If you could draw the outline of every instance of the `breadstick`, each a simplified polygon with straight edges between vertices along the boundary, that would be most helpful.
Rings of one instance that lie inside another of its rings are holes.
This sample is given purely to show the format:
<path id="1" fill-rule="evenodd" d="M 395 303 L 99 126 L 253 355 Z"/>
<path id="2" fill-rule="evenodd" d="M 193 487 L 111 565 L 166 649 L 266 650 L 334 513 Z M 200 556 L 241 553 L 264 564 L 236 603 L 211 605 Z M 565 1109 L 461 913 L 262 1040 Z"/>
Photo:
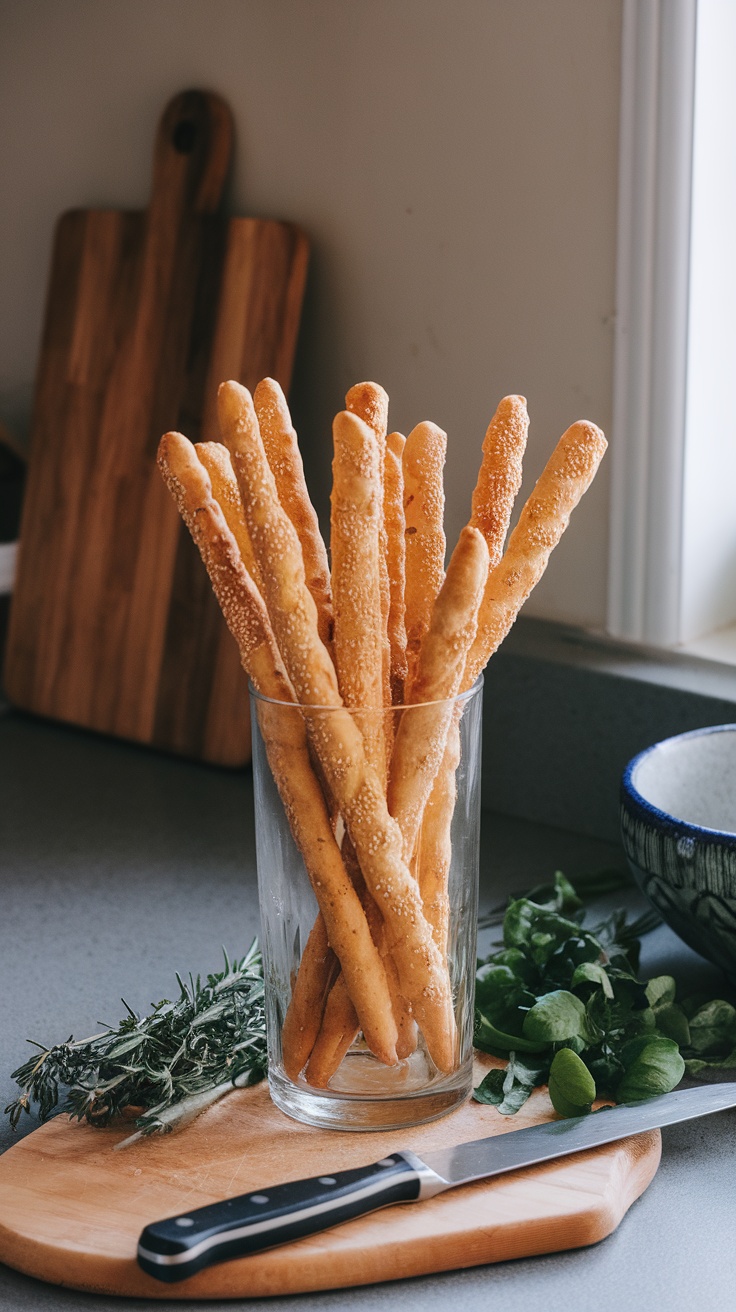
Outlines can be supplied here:
<path id="1" fill-rule="evenodd" d="M 282 1058 L 286 1074 L 293 1080 L 297 1079 L 311 1053 L 320 1030 L 323 1015 L 330 990 L 339 971 L 339 963 L 329 944 L 324 919 L 320 913 L 316 919 L 303 952 L 282 1028 Z"/>
<path id="2" fill-rule="evenodd" d="M 359 1031 L 359 1022 L 342 973 L 332 986 L 322 1018 L 322 1022 L 308 1061 L 305 1074 L 308 1083 L 316 1087 L 326 1087 L 353 1043 Z M 402 1001 L 397 995 L 394 999 L 394 1011 L 399 1029 L 397 1045 L 397 1055 L 401 1060 L 416 1049 L 416 1024 L 401 1005 Z M 391 970 L 395 971 L 392 958 L 388 956 L 384 959 L 390 988 L 392 983 Z M 394 984 L 398 991 L 398 979 L 393 975 Z"/>
<path id="3" fill-rule="evenodd" d="M 362 382 L 351 387 L 346 395 L 346 409 L 356 415 L 371 427 L 377 437 L 382 454 L 385 446 L 387 430 L 389 398 L 383 387 L 373 382 Z"/>
<path id="4" fill-rule="evenodd" d="M 310 1058 L 306 1073 L 307 1081 L 325 1088 L 359 1032 L 360 1026 L 342 975 L 339 975 L 332 987 Z M 342 849 L 345 864 L 362 902 L 373 938 L 381 953 L 392 1003 L 392 1008 L 398 1031 L 396 1050 L 399 1061 L 415 1050 L 417 1041 L 417 1028 L 401 992 L 396 965 L 387 949 L 385 929 L 381 915 L 365 884 L 349 837 L 346 834 Z"/>
<path id="5" fill-rule="evenodd" d="M 409 861 L 414 851 L 423 812 L 442 759 L 453 710 L 452 698 L 459 692 L 467 656 L 476 634 L 478 611 L 488 572 L 488 550 L 482 532 L 467 525 L 462 531 L 448 566 L 447 574 L 433 608 L 429 627 L 421 646 L 411 693 L 419 704 L 404 710 L 397 732 L 392 756 L 388 797 L 390 814 L 398 821 L 404 840 L 404 860 Z"/>
<path id="6" fill-rule="evenodd" d="M 522 475 L 522 461 L 526 445 L 529 422 L 525 397 L 510 394 L 502 399 L 487 429 L 482 448 L 482 459 L 473 495 L 470 523 L 482 531 L 488 547 L 490 568 L 494 568 L 501 557 L 515 500 L 521 485 Z"/>
<path id="7" fill-rule="evenodd" d="M 426 916 L 432 927 L 436 942 L 444 956 L 447 950 L 450 908 L 448 884 L 452 853 L 451 830 L 456 800 L 456 774 L 461 758 L 460 716 L 456 713 L 453 717 L 448 733 L 443 758 L 422 816 L 416 872 Z"/>
<path id="8" fill-rule="evenodd" d="M 379 447 L 373 430 L 354 414 L 344 410 L 336 416 L 333 425 L 334 448 L 331 526 L 331 546 L 334 625 L 334 654 L 340 692 L 346 705 L 352 708 L 365 708 L 369 714 L 355 714 L 364 738 L 367 759 L 384 783 L 387 769 L 383 715 L 382 624 L 379 570 L 382 483 L 379 470 Z"/>
<path id="9" fill-rule="evenodd" d="M 378 442 L 380 490 L 381 501 L 379 524 L 379 568 L 381 619 L 380 633 L 383 679 L 383 700 L 385 705 L 391 705 L 390 671 L 391 665 L 391 655 L 388 628 L 390 605 L 390 578 L 388 566 L 387 530 L 383 519 L 385 462 L 388 415 L 388 396 L 380 385 L 370 382 L 355 384 L 348 392 L 345 399 L 346 409 L 364 421 L 373 431 Z"/>
<path id="10" fill-rule="evenodd" d="M 220 421 L 238 479 L 250 536 L 263 576 L 266 605 L 295 694 L 304 707 L 311 740 L 353 844 L 366 884 L 381 910 L 387 930 L 388 944 L 398 968 L 401 986 L 423 1030 L 429 1051 L 440 1071 L 454 1069 L 456 1040 L 449 980 L 421 906 L 417 885 L 402 859 L 401 830 L 389 816 L 381 783 L 366 759 L 362 736 L 349 711 L 342 706 L 332 662 L 317 633 L 315 605 L 306 587 L 298 540 L 280 505 L 260 437 L 249 393 L 237 383 L 221 384 L 217 400 Z M 349 974 L 342 962 L 351 995 L 360 1014 Z"/>
<path id="11" fill-rule="evenodd" d="M 296 705 L 292 714 L 266 700 L 258 707 L 269 761 L 297 847 L 301 853 L 324 920 L 330 944 L 341 962 L 368 1044 L 388 1065 L 395 1062 L 396 1033 L 384 970 L 356 892 L 348 876 L 332 831 L 324 796 L 310 764 L 305 725 Z M 200 551 L 227 622 L 239 645 L 242 662 L 258 693 L 280 702 L 293 700 L 293 689 L 285 672 L 262 599 L 242 564 L 236 543 L 212 494 L 209 477 L 188 440 L 178 433 L 168 433 L 160 440 L 158 460 L 163 476 Z"/>
<path id="12" fill-rule="evenodd" d="M 523 509 L 500 562 L 490 571 L 480 610 L 477 635 L 469 654 L 463 682 L 465 689 L 470 687 L 510 630 L 523 604 L 544 573 L 551 554 L 568 525 L 571 513 L 591 483 L 607 446 L 603 433 L 595 424 L 579 420 L 563 434 Z"/>
<path id="13" fill-rule="evenodd" d="M 386 551 L 389 585 L 388 633 L 390 656 L 390 676 L 391 698 L 394 705 L 403 705 L 405 683 L 407 672 L 405 612 L 405 543 L 404 490 L 402 458 L 406 440 L 399 432 L 392 432 L 387 438 L 384 472 L 384 521 L 387 542 Z"/>
<path id="14" fill-rule="evenodd" d="M 201 442 L 195 444 L 195 450 L 198 458 L 209 474 L 213 496 L 222 511 L 228 526 L 238 545 L 241 557 L 248 573 L 260 589 L 260 571 L 254 556 L 244 517 L 240 494 L 227 449 L 223 444 L 215 442 Z"/>
<path id="15" fill-rule="evenodd" d="M 344 976 L 340 973 L 331 989 L 325 1006 L 320 1029 L 310 1053 L 305 1072 L 306 1081 L 314 1087 L 325 1088 L 336 1071 L 355 1039 L 360 1027 L 355 1009 Z"/>
<path id="16" fill-rule="evenodd" d="M 283 665 L 263 601 L 251 577 L 243 565 L 237 544 L 213 495 L 209 475 L 198 459 L 193 445 L 181 434 L 169 431 L 159 442 L 157 461 L 164 479 L 183 519 L 200 552 L 228 626 L 238 645 L 242 664 L 258 691 L 265 696 L 284 701 L 293 700 L 293 692 Z"/>
<path id="17" fill-rule="evenodd" d="M 406 684 L 406 697 L 413 700 L 411 689 L 422 640 L 429 626 L 432 608 L 443 581 L 446 543 L 443 525 L 444 505 L 443 472 L 447 441 L 446 434 L 434 424 L 424 421 L 414 428 L 407 439 L 403 455 L 405 528 L 405 595 L 408 674 Z"/>
<path id="18" fill-rule="evenodd" d="M 515 499 L 521 486 L 522 464 L 529 424 L 525 398 L 511 394 L 501 400 L 485 434 L 481 465 L 472 498 L 471 524 L 483 533 L 489 551 L 489 566 L 492 570 L 501 558 Z M 445 952 L 449 919 L 449 901 L 447 889 L 452 851 L 451 828 L 456 796 L 455 774 L 460 760 L 460 739 L 459 716 L 455 715 L 449 727 L 444 755 L 423 814 L 416 869 L 426 913 L 438 944 Z"/>
<path id="19" fill-rule="evenodd" d="M 478 634 L 469 654 L 462 683 L 464 690 L 470 689 L 486 663 L 510 629 L 522 605 L 544 571 L 551 552 L 567 526 L 571 512 L 592 481 L 607 444 L 601 431 L 594 424 L 579 422 L 565 432 L 524 509 L 504 555 L 498 559 L 511 511 L 511 495 L 520 471 L 501 472 L 495 483 L 505 489 L 502 514 L 483 516 L 491 557 L 498 557 L 489 572 L 479 616 Z M 457 720 L 450 728 L 444 758 L 424 814 L 418 862 L 418 874 L 427 913 L 439 944 L 445 940 L 448 909 L 445 892 L 451 857 L 450 832 L 455 801 L 455 774 L 460 758 L 460 732 Z M 484 465 L 493 459 L 494 445 L 501 456 L 504 448 L 512 466 L 522 455 L 526 429 L 526 417 L 522 398 L 507 398 L 501 403 L 484 442 Z M 473 503 L 474 516 L 481 516 L 478 491 Z"/>
<path id="20" fill-rule="evenodd" d="M 332 635 L 332 610 L 330 576 L 327 554 L 305 481 L 302 460 L 287 403 L 280 385 L 274 379 L 266 378 L 256 386 L 253 400 L 266 455 L 274 477 L 279 498 L 284 509 L 295 528 L 301 545 L 306 581 L 317 608 L 319 633 L 323 642 L 329 647 Z"/>

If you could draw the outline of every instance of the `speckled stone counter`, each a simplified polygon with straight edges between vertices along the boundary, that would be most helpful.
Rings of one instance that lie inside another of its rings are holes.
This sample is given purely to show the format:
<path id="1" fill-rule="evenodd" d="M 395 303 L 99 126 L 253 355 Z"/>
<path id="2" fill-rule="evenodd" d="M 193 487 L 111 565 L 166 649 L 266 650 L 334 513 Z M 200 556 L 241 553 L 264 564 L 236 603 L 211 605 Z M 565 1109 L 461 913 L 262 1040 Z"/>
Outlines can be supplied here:
<path id="1" fill-rule="evenodd" d="M 13 1094 L 10 1072 L 25 1057 L 25 1037 L 46 1041 L 93 1032 L 99 1020 L 118 1021 L 121 994 L 138 1009 L 170 993 L 174 971 L 218 969 L 221 943 L 233 954 L 245 949 L 258 927 L 251 776 L 203 767 L 8 713 L 0 718 L 0 1089 L 3 1107 Z M 665 1130 L 662 1165 L 652 1185 L 610 1238 L 592 1249 L 353 1290 L 255 1302 L 247 1306 L 270 1311 L 396 1308 L 401 1312 L 428 1312 L 459 1303 L 468 1312 L 574 1309 L 595 1312 L 734 1307 L 736 1272 L 733 1220 L 736 1212 L 736 1112 Z M 480 903 L 485 909 L 561 868 L 572 878 L 585 871 L 623 862 L 618 847 L 551 828 L 489 814 L 484 816 Z M 48 1286 L 0 1266 L 0 1310 L 36 1310 L 219 1307 L 214 1303 L 123 1301 Z M 722 991 L 721 977 L 662 926 L 645 940 L 643 966 L 648 973 L 672 972 L 688 987 Z M 5 1119 L 0 1128 L 0 1150 L 16 1141 Z M 34 1128 L 26 1117 L 21 1132 Z"/>

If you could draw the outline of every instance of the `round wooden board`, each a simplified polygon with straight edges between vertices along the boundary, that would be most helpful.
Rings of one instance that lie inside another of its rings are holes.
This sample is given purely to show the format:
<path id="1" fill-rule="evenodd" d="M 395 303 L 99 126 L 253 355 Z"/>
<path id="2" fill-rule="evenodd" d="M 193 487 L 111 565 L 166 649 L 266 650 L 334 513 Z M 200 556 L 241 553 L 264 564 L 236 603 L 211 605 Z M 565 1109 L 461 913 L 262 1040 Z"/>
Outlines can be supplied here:
<path id="1" fill-rule="evenodd" d="M 214 1266 L 178 1284 L 165 1286 L 144 1274 L 134 1261 L 138 1236 L 147 1222 L 281 1181 L 366 1164 L 404 1146 L 419 1153 L 495 1133 L 513 1131 L 554 1116 L 546 1093 L 538 1090 L 515 1118 L 502 1118 L 493 1108 L 470 1102 L 442 1120 L 411 1130 L 362 1134 L 312 1129 L 289 1119 L 272 1105 L 266 1084 L 233 1093 L 180 1133 L 139 1143 L 117 1154 L 112 1146 L 129 1132 L 118 1128 L 99 1131 L 58 1117 L 18 1143 L 0 1158 L 0 1260 L 32 1277 L 86 1291 L 160 1299 L 209 1299 L 277 1295 L 373 1283 L 589 1245 L 609 1235 L 656 1174 L 662 1142 L 658 1130 L 555 1162 L 464 1186 L 421 1203 L 393 1207 L 268 1252 Z M 475 1072 L 481 1079 L 490 1059 Z"/>

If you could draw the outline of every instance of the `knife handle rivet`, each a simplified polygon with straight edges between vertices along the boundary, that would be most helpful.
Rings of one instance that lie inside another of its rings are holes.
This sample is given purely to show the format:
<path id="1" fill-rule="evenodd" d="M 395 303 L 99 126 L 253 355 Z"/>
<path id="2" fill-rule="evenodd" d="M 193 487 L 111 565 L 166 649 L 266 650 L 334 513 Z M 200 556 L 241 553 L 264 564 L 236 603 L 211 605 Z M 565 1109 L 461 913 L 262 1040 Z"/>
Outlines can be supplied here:
<path id="1" fill-rule="evenodd" d="M 193 1226 L 195 1223 L 193 1219 L 189 1217 L 180 1217 L 176 1219 L 175 1224 L 182 1228 L 187 1228 Z"/>
<path id="2" fill-rule="evenodd" d="M 326 1185 L 334 1185 L 336 1182 L 336 1178 L 328 1176 L 324 1176 L 319 1178 L 319 1183 Z"/>
<path id="3" fill-rule="evenodd" d="M 395 1162 L 392 1157 L 388 1157 L 378 1161 L 376 1164 L 381 1167 L 385 1167 L 394 1166 Z"/>
<path id="4" fill-rule="evenodd" d="M 261 1194 L 252 1194 L 250 1200 L 251 1202 L 257 1204 L 264 1204 L 268 1203 L 269 1199 L 267 1195 Z"/>

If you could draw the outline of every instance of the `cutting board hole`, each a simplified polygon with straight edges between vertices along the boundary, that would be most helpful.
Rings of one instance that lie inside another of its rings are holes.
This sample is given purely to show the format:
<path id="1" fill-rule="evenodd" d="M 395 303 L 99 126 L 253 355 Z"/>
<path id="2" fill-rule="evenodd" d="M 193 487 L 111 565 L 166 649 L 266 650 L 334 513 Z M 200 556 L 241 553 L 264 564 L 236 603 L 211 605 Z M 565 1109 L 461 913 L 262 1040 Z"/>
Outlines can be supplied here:
<path id="1" fill-rule="evenodd" d="M 191 153 L 194 147 L 197 131 L 196 124 L 191 120 L 182 120 L 176 125 L 173 135 L 173 145 L 177 152 L 183 154 L 187 154 Z"/>

